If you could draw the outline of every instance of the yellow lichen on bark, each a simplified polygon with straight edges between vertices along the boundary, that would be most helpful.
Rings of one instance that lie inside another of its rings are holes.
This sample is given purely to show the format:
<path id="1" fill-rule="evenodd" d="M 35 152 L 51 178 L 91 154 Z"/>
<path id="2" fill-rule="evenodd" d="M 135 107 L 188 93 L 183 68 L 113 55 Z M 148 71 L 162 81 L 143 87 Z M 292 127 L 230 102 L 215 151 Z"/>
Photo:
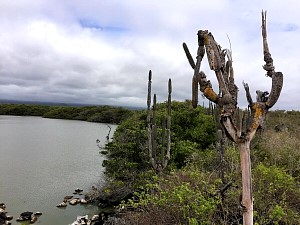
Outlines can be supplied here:
<path id="1" fill-rule="evenodd" d="M 210 44 L 210 39 L 208 34 L 205 34 L 204 37 L 204 41 L 205 45 L 210 45 L 211 43 Z"/>
<path id="2" fill-rule="evenodd" d="M 206 87 L 203 92 L 204 96 L 206 97 L 210 100 L 216 103 L 218 99 L 218 95 L 215 93 L 211 87 Z"/>
<path id="3" fill-rule="evenodd" d="M 259 107 L 257 103 L 254 103 L 252 107 L 251 107 L 254 112 L 255 112 L 253 116 L 253 123 L 251 129 L 252 130 L 256 130 L 258 128 L 259 124 L 259 119 L 262 113 L 262 109 Z"/>
<path id="4" fill-rule="evenodd" d="M 251 130 L 255 130 L 261 125 L 263 124 L 260 124 L 264 121 L 266 113 L 265 104 L 260 103 L 256 102 L 251 107 L 252 111 L 254 111 L 253 120 Z"/>

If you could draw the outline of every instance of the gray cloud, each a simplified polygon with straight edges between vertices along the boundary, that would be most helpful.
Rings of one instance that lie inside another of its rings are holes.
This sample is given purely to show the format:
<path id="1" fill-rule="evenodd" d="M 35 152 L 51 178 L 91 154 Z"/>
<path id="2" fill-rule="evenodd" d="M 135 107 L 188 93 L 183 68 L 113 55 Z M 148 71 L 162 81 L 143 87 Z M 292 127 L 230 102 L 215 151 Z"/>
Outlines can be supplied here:
<path id="1" fill-rule="evenodd" d="M 296 92 L 300 83 L 297 42 L 300 37 L 299 26 L 300 16 L 297 10 L 300 3 L 290 0 L 284 2 L 272 1 L 247 0 L 242 2 L 235 0 L 192 1 L 166 0 L 139 1 L 135 0 L 123 1 L 75 0 L 60 1 L 56 0 L 25 0 L 20 3 L 0 1 L 0 27 L 2 31 L 0 35 L 0 94 L 3 99 L 48 101 L 99 104 L 146 106 L 148 69 L 153 70 L 153 93 L 157 93 L 159 102 L 167 99 L 167 86 L 168 78 L 172 78 L 173 88 L 173 99 L 178 100 L 190 99 L 192 71 L 182 49 L 182 42 L 186 42 L 195 57 L 197 47 L 197 30 L 202 29 L 209 29 L 222 47 L 229 48 L 229 37 L 233 53 L 236 82 L 240 89 L 239 102 L 242 107 L 247 105 L 242 86 L 242 81 L 248 82 L 254 98 L 255 89 L 270 90 L 272 81 L 264 76 L 261 33 L 260 26 L 261 20 L 260 15 L 261 9 L 268 9 L 268 40 L 276 69 L 283 72 L 285 77 L 282 95 L 276 107 L 282 109 L 300 109 L 299 100 Z M 216 88 L 217 85 L 214 73 L 208 69 L 207 59 L 203 60 L 202 69 Z"/>

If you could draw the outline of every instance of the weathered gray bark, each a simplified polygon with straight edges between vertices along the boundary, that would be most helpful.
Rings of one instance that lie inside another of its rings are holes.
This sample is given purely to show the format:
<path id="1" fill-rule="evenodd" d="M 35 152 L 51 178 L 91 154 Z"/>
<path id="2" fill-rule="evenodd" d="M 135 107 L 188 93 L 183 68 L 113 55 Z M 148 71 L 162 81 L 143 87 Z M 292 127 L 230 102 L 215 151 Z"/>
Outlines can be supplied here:
<path id="1" fill-rule="evenodd" d="M 253 223 L 253 205 L 252 190 L 251 173 L 251 169 L 250 148 L 250 141 L 241 141 L 238 145 L 240 152 L 241 169 L 242 173 L 242 200 L 241 205 L 243 209 L 243 224 L 246 225 L 252 225 Z"/>
<path id="2" fill-rule="evenodd" d="M 258 128 L 263 127 L 267 112 L 277 101 L 281 92 L 283 81 L 283 76 L 281 72 L 275 72 L 275 68 L 273 65 L 273 60 L 269 51 L 267 40 L 266 21 L 266 12 L 262 12 L 262 26 L 263 48 L 264 60 L 266 63 L 263 67 L 267 72 L 267 76 L 272 78 L 272 86 L 270 94 L 266 91 L 257 91 L 256 102 L 253 102 L 250 92 L 248 84 L 243 82 L 250 110 L 250 122 L 243 122 L 242 114 L 237 107 L 237 87 L 234 82 L 234 73 L 232 65 L 232 58 L 230 50 L 226 49 L 222 50 L 215 40 L 212 34 L 206 30 L 202 30 L 198 31 L 198 49 L 195 63 L 185 43 L 182 44 L 191 67 L 195 70 L 192 82 L 192 102 L 194 107 L 197 107 L 198 95 L 198 86 L 206 98 L 220 106 L 221 110 L 220 121 L 224 128 L 228 137 L 238 145 L 240 151 L 240 155 L 242 175 L 242 199 L 241 203 L 243 210 L 243 225 L 253 225 L 253 201 L 252 196 L 251 173 L 250 144 Z M 206 51 L 210 69 L 214 71 L 218 81 L 219 87 L 219 95 L 214 91 L 210 82 L 206 77 L 205 73 L 200 70 L 200 65 Z M 234 125 L 234 114 L 237 114 L 236 122 Z"/>

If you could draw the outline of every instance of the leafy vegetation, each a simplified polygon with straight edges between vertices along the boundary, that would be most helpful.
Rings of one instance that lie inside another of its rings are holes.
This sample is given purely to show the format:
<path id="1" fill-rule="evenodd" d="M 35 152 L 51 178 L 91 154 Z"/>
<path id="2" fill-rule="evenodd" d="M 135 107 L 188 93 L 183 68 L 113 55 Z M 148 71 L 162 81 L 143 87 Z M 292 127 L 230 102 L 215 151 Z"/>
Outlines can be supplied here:
<path id="1" fill-rule="evenodd" d="M 215 119 L 208 110 L 199 106 L 193 110 L 190 101 L 180 102 L 172 101 L 171 141 L 171 160 L 164 174 L 157 175 L 150 166 L 147 145 L 147 112 L 142 110 L 136 111 L 106 106 L 90 106 L 80 107 L 58 106 L 22 105 L 6 104 L 0 105 L 0 115 L 41 116 L 50 118 L 73 119 L 95 122 L 120 123 L 114 135 L 114 140 L 106 145 L 107 159 L 103 162 L 107 181 L 98 197 L 100 201 L 104 199 L 107 203 L 116 205 L 119 212 L 126 224 L 188 224 L 192 225 L 203 224 L 242 224 L 242 208 L 240 202 L 241 187 L 240 160 L 238 150 L 234 144 L 227 140 L 225 162 L 221 164 L 219 155 L 215 147 Z M 289 225 L 300 224 L 300 140 L 300 112 L 294 111 L 271 111 L 268 115 L 266 126 L 263 131 L 256 139 L 251 149 L 253 181 L 254 207 L 255 207 L 254 218 L 255 224 L 274 225 Z M 157 117 L 158 121 L 166 116 L 166 104 L 161 102 L 158 106 Z M 222 169 L 225 179 L 219 178 Z"/>
<path id="2" fill-rule="evenodd" d="M 104 165 L 106 168 L 106 174 L 110 177 L 116 178 L 122 180 L 129 178 L 126 176 L 132 176 L 138 171 L 139 173 L 150 170 L 147 146 L 147 136 L 146 111 L 136 111 L 134 115 L 121 123 L 118 127 L 114 135 L 114 140 L 106 146 L 108 153 L 108 160 L 104 161 Z M 172 109 L 171 136 L 172 144 L 171 167 L 176 168 L 181 168 L 188 162 L 193 152 L 208 148 L 214 141 L 214 124 L 212 116 L 205 115 L 200 107 L 196 110 L 192 109 L 191 103 L 188 101 L 183 103 L 177 102 L 172 102 Z M 166 109 L 165 104 L 159 104 L 157 108 L 157 117 L 164 117 L 165 111 Z M 193 122 L 191 118 L 192 118 L 199 123 Z M 128 175 L 125 174 L 129 171 Z"/>
<path id="3" fill-rule="evenodd" d="M 127 118 L 132 115 L 132 111 L 121 107 L 103 106 L 57 106 L 37 105 L 15 104 L 0 104 L 0 115 L 5 115 L 28 116 L 41 116 L 47 118 L 63 119 L 74 120 L 80 120 L 92 122 L 111 123 L 115 124 L 119 124 L 123 120 Z"/>
<path id="4" fill-rule="evenodd" d="M 215 147 L 215 120 L 204 108 L 200 107 L 193 109 L 190 101 L 184 102 L 172 102 L 171 151 L 171 161 L 165 173 L 157 175 L 150 166 L 147 148 L 146 111 L 136 112 L 129 118 L 122 122 L 115 132 L 113 141 L 107 144 L 108 157 L 104 164 L 108 182 L 99 198 L 113 198 L 117 201 L 124 200 L 118 207 L 124 221 L 128 224 L 235 224 L 242 224 L 241 185 L 240 158 L 238 150 L 234 144 L 227 140 L 225 162 L 221 164 L 219 155 Z M 254 217 L 255 224 L 271 225 L 275 224 L 288 225 L 300 224 L 300 190 L 299 163 L 300 155 L 299 122 L 300 112 L 273 111 L 269 113 L 264 131 L 258 136 L 251 149 L 253 180 L 254 204 L 255 208 Z M 166 107 L 164 103 L 158 105 L 158 116 L 165 117 Z M 221 169 L 223 171 L 224 179 L 219 178 Z"/>

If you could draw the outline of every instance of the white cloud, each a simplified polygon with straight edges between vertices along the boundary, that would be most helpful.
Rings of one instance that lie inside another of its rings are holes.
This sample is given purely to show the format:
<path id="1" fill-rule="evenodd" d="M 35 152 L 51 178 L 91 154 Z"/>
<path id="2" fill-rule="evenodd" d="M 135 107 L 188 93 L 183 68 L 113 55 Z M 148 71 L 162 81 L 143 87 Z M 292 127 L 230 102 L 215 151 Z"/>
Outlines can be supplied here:
<path id="1" fill-rule="evenodd" d="M 276 69 L 284 73 L 284 88 L 276 108 L 287 109 L 300 109 L 299 100 L 296 94 L 298 84 L 300 84 L 298 56 L 299 49 L 297 43 L 300 37 L 300 16 L 298 12 L 300 3 L 290 0 L 284 2 L 277 0 L 255 1 L 219 0 L 203 1 L 189 0 L 185 1 L 175 0 L 160 1 L 156 0 L 143 1 L 133 0 L 125 1 L 115 0 L 111 1 L 103 0 L 69 0 L 65 1 L 51 0 L 25 0 L 21 2 L 0 1 L 0 27 L 2 31 L 0 35 L 0 98 L 31 100 L 142 106 L 146 106 L 147 80 L 149 68 L 153 71 L 153 92 L 157 93 L 159 101 L 166 101 L 168 78 L 172 78 L 173 88 L 173 99 L 180 100 L 190 99 L 192 71 L 182 49 L 182 41 L 187 43 L 194 57 L 197 50 L 197 30 L 202 29 L 209 29 L 224 49 L 229 47 L 228 35 L 232 45 L 236 82 L 240 89 L 240 105 L 247 106 L 242 87 L 242 81 L 249 83 L 253 96 L 256 89 L 271 90 L 271 80 L 264 76 L 261 33 L 261 22 L 260 13 L 262 9 L 268 9 L 268 40 Z M 207 59 L 203 59 L 202 68 L 217 87 L 213 71 L 208 70 Z"/>

